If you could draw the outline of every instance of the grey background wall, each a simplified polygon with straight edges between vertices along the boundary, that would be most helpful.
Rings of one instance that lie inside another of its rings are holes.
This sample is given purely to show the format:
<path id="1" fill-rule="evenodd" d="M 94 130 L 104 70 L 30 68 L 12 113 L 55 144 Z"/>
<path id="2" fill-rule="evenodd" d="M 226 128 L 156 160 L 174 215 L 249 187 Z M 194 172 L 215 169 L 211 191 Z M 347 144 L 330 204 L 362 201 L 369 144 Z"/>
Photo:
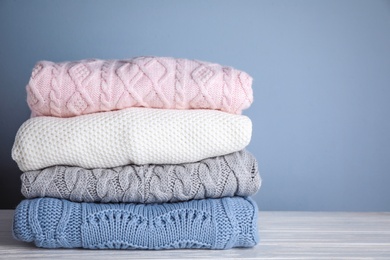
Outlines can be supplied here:
<path id="1" fill-rule="evenodd" d="M 212 0 L 168 1 L 71 0 L 1 1 L 0 3 L 0 139 L 0 188 L 1 208 L 14 208 L 21 199 L 19 177 L 21 173 L 11 158 L 11 149 L 17 129 L 29 116 L 25 90 L 33 65 L 39 60 L 63 61 L 88 58 L 121 59 L 144 55 L 170 56 L 210 61 L 244 70 L 253 76 L 255 102 L 245 113 L 253 120 L 253 138 L 248 148 L 258 159 L 264 184 L 256 197 L 261 210 L 390 211 L 390 1 L 383 0 L 287 1 Z"/>

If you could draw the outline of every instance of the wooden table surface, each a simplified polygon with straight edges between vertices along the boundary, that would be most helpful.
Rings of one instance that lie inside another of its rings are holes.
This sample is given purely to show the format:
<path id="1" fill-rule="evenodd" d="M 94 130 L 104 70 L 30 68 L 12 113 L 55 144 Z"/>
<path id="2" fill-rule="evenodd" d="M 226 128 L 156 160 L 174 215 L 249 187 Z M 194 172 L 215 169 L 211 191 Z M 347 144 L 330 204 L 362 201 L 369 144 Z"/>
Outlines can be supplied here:
<path id="1" fill-rule="evenodd" d="M 101 259 L 196 259 L 237 259 L 241 258 L 248 259 L 390 259 L 390 213 L 354 213 L 332 212 L 259 212 L 259 222 L 260 242 L 256 247 L 247 249 L 213 250 L 168 250 L 158 251 L 136 250 L 97 250 L 75 249 L 46 249 L 36 248 L 33 244 L 21 242 L 14 240 L 11 234 L 13 210 L 0 210 L 0 259 L 81 259 L 85 260 L 92 259 L 96 260 Z"/>

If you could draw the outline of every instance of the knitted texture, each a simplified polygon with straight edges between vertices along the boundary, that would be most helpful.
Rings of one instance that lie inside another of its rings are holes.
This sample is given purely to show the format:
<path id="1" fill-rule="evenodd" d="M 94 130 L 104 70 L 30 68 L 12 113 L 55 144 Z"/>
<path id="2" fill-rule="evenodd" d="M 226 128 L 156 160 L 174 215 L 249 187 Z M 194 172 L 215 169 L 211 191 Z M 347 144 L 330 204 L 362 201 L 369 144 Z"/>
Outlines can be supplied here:
<path id="1" fill-rule="evenodd" d="M 146 203 L 155 203 L 185 201 L 194 199 L 215 198 L 230 196 L 250 196 L 257 192 L 260 187 L 261 181 L 255 156 L 244 150 L 235 153 L 203 160 L 199 162 L 177 165 L 131 165 L 107 169 L 96 169 L 90 170 L 78 167 L 58 166 L 46 168 L 40 171 L 32 171 L 22 174 L 22 193 L 26 198 L 47 197 L 61 198 L 78 202 L 123 202 Z"/>
<path id="2" fill-rule="evenodd" d="M 41 198 L 22 201 L 15 210 L 13 229 L 14 237 L 19 240 L 29 242 L 35 242 L 35 246 L 47 248 L 76 248 L 80 247 L 94 249 L 160 249 L 193 248 L 224 249 L 235 247 L 251 247 L 258 243 L 257 218 L 257 205 L 252 199 L 244 197 L 228 197 L 220 199 L 193 200 L 186 202 L 155 204 L 117 204 L 78 203 L 52 198 Z"/>
<path id="3" fill-rule="evenodd" d="M 66 165 L 87 168 L 108 168 L 132 164 L 176 164 L 194 162 L 207 158 L 227 154 L 241 150 L 249 144 L 251 136 L 252 126 L 249 118 L 242 115 L 235 115 L 215 110 L 178 110 L 139 108 L 130 108 L 122 110 L 98 113 L 68 118 L 44 117 L 37 117 L 27 120 L 18 131 L 12 151 L 12 157 L 18 164 L 21 171 L 37 170 L 56 165 Z"/>
<path id="4" fill-rule="evenodd" d="M 132 107 L 165 108 L 170 109 L 215 109 L 238 114 L 244 109 L 249 107 L 253 100 L 252 86 L 252 79 L 247 73 L 228 67 L 201 61 L 163 57 L 139 57 L 134 59 L 124 60 L 84 60 L 72 62 L 55 63 L 48 61 L 38 62 L 33 69 L 31 77 L 27 87 L 27 101 L 33 116 L 45 116 L 68 117 L 97 112 L 116 110 Z"/>

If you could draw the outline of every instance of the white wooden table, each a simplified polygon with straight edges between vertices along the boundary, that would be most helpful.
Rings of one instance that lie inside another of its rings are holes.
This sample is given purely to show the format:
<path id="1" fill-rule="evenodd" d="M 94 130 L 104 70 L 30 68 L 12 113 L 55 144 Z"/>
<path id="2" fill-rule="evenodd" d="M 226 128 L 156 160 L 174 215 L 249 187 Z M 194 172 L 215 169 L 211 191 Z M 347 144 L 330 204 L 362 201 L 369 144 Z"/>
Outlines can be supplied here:
<path id="1" fill-rule="evenodd" d="M 149 258 L 160 259 L 235 259 L 241 258 L 250 259 L 390 259 L 390 213 L 348 213 L 326 212 L 259 212 L 259 229 L 261 241 L 256 247 L 248 249 L 214 250 L 168 250 L 158 251 L 136 250 L 96 250 L 74 249 L 46 249 L 36 248 L 33 244 L 20 242 L 13 239 L 11 232 L 13 210 L 0 210 L 0 259 L 80 259 L 84 260 L 93 259 L 145 259 Z"/>

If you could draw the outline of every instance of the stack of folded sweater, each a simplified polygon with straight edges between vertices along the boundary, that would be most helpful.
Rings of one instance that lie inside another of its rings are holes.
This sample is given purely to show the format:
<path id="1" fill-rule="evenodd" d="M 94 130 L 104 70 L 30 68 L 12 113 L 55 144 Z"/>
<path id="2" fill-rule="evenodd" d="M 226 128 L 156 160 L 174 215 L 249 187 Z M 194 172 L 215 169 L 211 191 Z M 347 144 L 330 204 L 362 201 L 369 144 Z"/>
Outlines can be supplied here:
<path id="1" fill-rule="evenodd" d="M 21 126 L 16 136 L 12 156 L 22 171 L 22 193 L 27 198 L 20 203 L 15 211 L 13 231 L 16 239 L 29 242 L 35 242 L 36 246 L 50 248 L 111 248 L 134 249 L 200 248 L 221 249 L 236 247 L 252 247 L 258 242 L 257 225 L 257 205 L 249 196 L 257 192 L 261 183 L 256 160 L 245 148 L 250 143 L 252 127 L 250 119 L 239 114 L 252 103 L 251 77 L 244 72 L 216 64 L 191 60 L 160 57 L 140 57 L 128 60 L 88 60 L 58 63 L 41 61 L 34 68 L 27 89 L 27 100 L 33 116 Z"/>

